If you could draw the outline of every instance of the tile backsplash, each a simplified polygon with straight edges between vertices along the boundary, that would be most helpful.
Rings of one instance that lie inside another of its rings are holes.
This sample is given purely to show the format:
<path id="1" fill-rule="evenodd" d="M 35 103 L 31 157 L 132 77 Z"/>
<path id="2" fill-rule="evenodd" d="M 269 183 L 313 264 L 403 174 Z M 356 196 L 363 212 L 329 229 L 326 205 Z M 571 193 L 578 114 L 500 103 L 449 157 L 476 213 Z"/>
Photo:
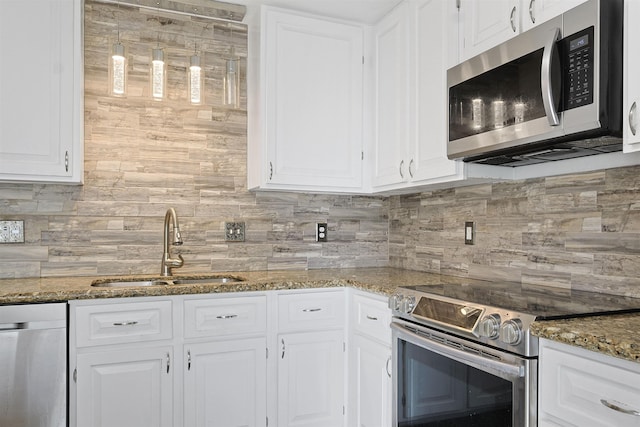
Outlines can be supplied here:
<path id="1" fill-rule="evenodd" d="M 85 185 L 0 184 L 0 220 L 24 220 L 25 244 L 0 244 L 0 278 L 137 274 L 158 274 L 161 266 L 163 218 L 168 206 L 177 209 L 185 244 L 172 250 L 183 255 L 186 264 L 174 273 L 225 271 L 390 266 L 476 278 L 520 281 L 526 284 L 590 290 L 640 296 L 640 166 L 566 176 L 479 185 L 391 197 L 262 192 L 246 191 L 246 84 L 242 79 L 241 108 L 231 110 L 222 105 L 222 75 L 225 55 L 233 44 L 242 57 L 246 57 L 246 28 L 242 24 L 193 20 L 179 16 L 159 21 L 152 13 L 86 0 L 85 11 Z M 107 52 L 116 35 L 116 20 L 120 24 L 121 38 L 130 47 L 129 94 L 125 99 L 107 96 Z M 150 50 L 160 41 L 169 60 L 168 99 L 159 103 L 149 99 L 147 78 Z M 205 105 L 191 106 L 186 101 L 186 63 L 196 43 L 203 52 L 206 77 Z M 224 222 L 245 221 L 245 242 L 224 242 Z M 476 222 L 476 245 L 464 245 L 464 222 Z M 328 222 L 329 242 L 315 242 L 315 223 Z"/>

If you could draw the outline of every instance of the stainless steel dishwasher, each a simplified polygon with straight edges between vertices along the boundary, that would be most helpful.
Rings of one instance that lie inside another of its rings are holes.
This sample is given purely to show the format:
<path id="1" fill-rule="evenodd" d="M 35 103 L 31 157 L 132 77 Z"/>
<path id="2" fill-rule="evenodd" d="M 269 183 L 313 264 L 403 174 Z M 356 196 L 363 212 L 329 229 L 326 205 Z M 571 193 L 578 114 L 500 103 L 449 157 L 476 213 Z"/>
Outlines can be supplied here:
<path id="1" fill-rule="evenodd" d="M 66 380 L 67 364 L 66 303 L 54 303 L 50 304 L 37 304 L 0 306 L 0 427 L 64 427 L 67 423 L 67 389 Z"/>

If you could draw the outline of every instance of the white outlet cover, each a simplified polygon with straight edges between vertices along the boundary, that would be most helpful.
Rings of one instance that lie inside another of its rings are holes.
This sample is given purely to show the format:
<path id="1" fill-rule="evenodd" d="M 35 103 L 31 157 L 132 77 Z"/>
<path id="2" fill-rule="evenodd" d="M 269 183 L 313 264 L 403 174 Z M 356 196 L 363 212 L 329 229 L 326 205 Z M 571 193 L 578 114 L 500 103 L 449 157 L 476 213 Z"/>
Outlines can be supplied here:
<path id="1" fill-rule="evenodd" d="M 0 243 L 24 243 L 24 221 L 19 220 L 17 221 L 0 221 Z"/>

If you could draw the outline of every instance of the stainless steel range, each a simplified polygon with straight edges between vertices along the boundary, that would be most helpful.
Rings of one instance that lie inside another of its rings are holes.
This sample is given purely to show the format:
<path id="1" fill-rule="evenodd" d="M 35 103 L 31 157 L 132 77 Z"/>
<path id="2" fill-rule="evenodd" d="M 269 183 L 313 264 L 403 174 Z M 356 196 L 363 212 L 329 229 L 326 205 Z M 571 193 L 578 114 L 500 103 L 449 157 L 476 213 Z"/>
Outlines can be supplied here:
<path id="1" fill-rule="evenodd" d="M 544 288 L 523 289 L 520 285 L 512 283 L 500 284 L 477 281 L 462 285 L 446 285 L 401 287 L 396 295 L 390 296 L 389 303 L 392 310 L 394 399 L 393 427 L 468 427 L 533 427 L 537 426 L 537 395 L 538 341 L 530 332 L 530 323 L 539 320 L 599 314 L 640 311 L 640 299 L 601 294 Z"/>

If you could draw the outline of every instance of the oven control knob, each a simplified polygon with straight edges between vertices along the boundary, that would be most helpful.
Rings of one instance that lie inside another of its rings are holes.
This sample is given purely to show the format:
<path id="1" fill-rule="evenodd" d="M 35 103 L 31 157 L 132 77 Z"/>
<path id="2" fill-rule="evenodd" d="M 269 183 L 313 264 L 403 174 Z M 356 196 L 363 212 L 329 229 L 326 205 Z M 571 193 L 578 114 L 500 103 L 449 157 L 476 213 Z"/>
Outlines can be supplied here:
<path id="1" fill-rule="evenodd" d="M 500 337 L 501 341 L 507 344 L 511 345 L 515 345 L 519 344 L 522 339 L 522 322 L 518 319 L 511 319 L 502 324 L 500 331 Z"/>
<path id="2" fill-rule="evenodd" d="M 404 296 L 401 301 L 400 307 L 400 311 L 406 313 L 411 313 L 415 306 L 415 296 Z"/>
<path id="3" fill-rule="evenodd" d="M 481 321 L 479 325 L 479 332 L 480 336 L 486 337 L 492 339 L 497 339 L 500 334 L 500 325 L 501 319 L 499 314 L 492 314 L 484 317 Z"/>
<path id="4" fill-rule="evenodd" d="M 388 303 L 389 307 L 392 311 L 398 311 L 400 308 L 400 303 L 402 299 L 402 295 L 396 294 L 395 294 L 391 296 L 390 295 Z"/>

